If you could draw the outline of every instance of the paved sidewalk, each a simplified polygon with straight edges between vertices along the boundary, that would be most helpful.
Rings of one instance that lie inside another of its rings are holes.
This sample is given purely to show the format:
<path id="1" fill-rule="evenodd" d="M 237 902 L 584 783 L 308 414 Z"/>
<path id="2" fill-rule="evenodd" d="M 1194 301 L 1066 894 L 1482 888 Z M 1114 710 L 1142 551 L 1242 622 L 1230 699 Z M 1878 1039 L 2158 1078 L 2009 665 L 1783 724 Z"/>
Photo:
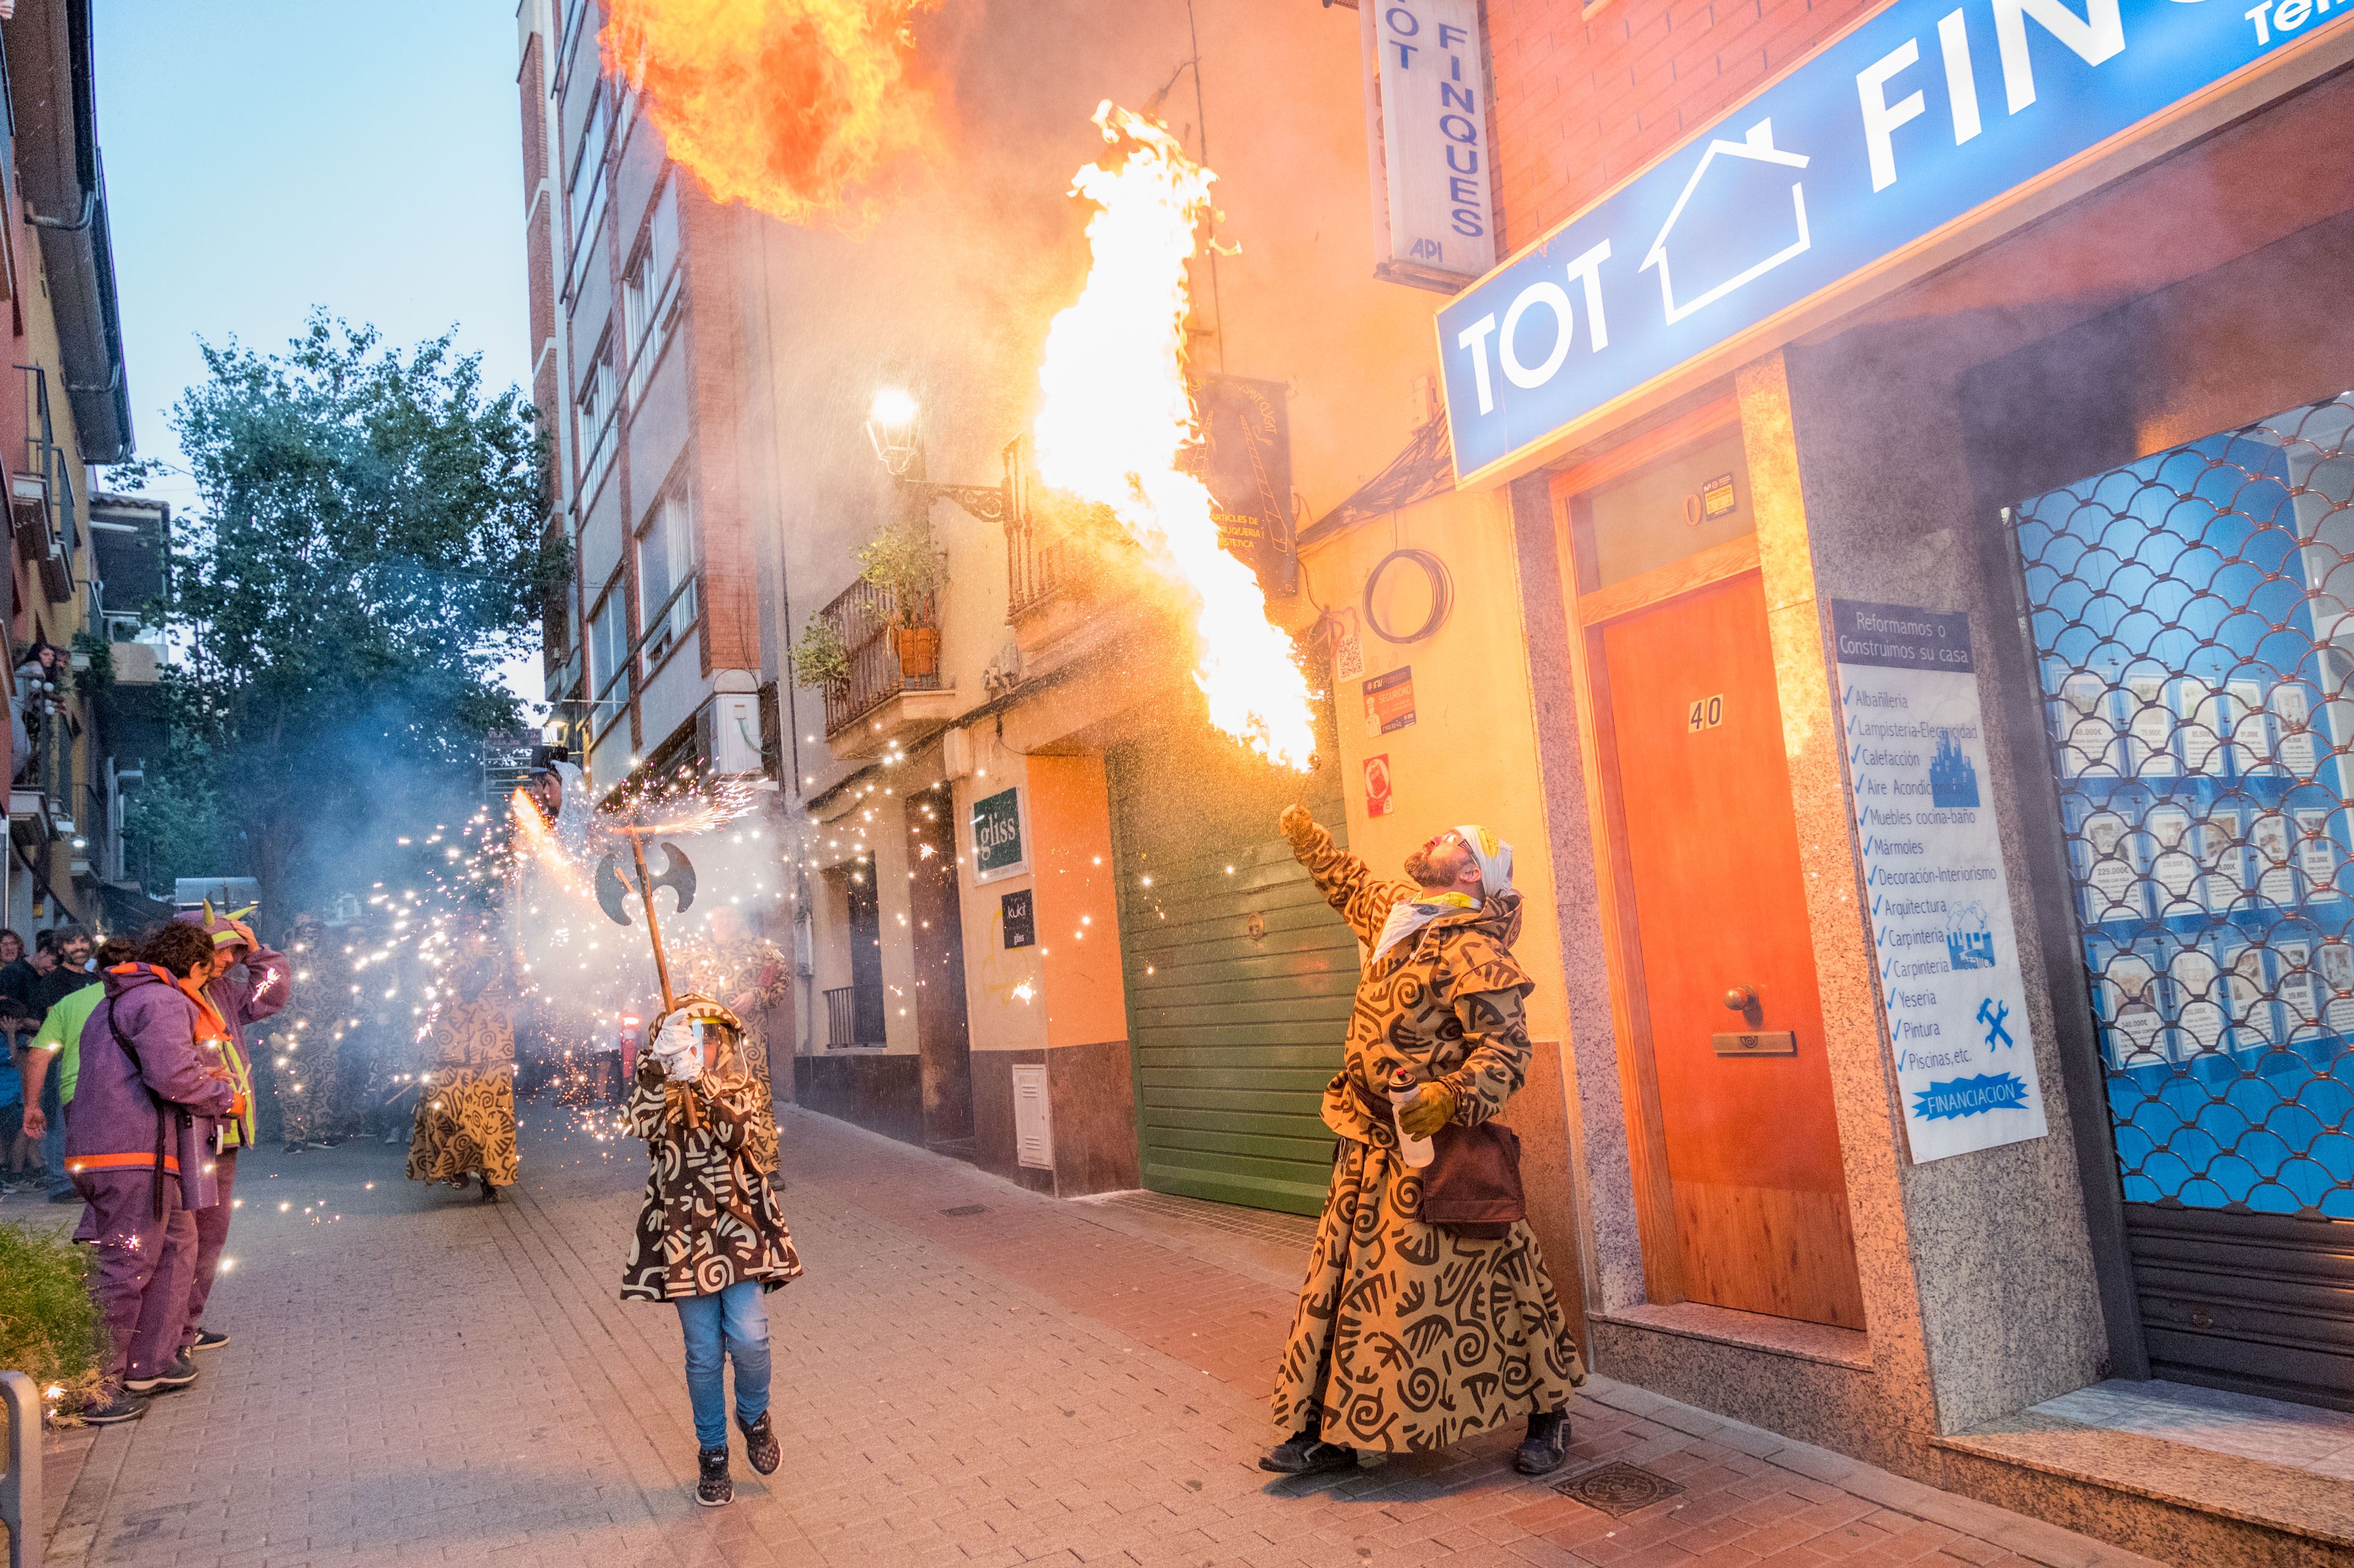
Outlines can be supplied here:
<path id="1" fill-rule="evenodd" d="M 517 1197 L 493 1208 L 403 1181 L 400 1150 L 370 1143 L 292 1157 L 251 1156 L 213 1322 L 235 1334 L 196 1386 L 91 1443 L 51 1544 L 53 1563 L 200 1567 L 327 1563 L 843 1565 L 847 1568 L 1006 1568 L 1034 1562 L 1225 1567 L 1710 1563 L 2145 1564 L 2147 1560 L 1597 1379 L 1578 1404 L 1573 1478 L 1619 1461 L 1617 1499 L 1659 1480 L 1681 1489 L 1618 1518 L 1511 1473 L 1509 1434 L 1334 1479 L 1279 1481 L 1254 1468 L 1269 1432 L 1262 1394 L 1290 1313 L 1289 1267 L 1265 1231 L 1224 1245 L 1218 1226 L 1157 1219 L 1151 1205 L 1059 1203 L 820 1117 L 789 1115 L 786 1201 L 809 1275 L 770 1299 L 783 1469 L 766 1482 L 738 1467 L 734 1507 L 700 1510 L 674 1313 L 615 1298 L 644 1166 L 639 1144 L 599 1140 L 552 1105 L 526 1108 Z"/>

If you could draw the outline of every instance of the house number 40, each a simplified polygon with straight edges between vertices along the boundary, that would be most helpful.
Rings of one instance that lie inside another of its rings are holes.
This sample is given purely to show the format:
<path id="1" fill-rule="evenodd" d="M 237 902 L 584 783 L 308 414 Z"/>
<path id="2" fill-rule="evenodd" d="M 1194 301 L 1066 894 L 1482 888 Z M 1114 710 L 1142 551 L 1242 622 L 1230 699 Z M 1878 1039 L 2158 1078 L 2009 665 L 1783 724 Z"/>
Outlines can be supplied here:
<path id="1" fill-rule="evenodd" d="M 1720 726 L 1723 716 L 1724 699 L 1722 694 L 1692 701 L 1687 717 L 1688 734 Z"/>

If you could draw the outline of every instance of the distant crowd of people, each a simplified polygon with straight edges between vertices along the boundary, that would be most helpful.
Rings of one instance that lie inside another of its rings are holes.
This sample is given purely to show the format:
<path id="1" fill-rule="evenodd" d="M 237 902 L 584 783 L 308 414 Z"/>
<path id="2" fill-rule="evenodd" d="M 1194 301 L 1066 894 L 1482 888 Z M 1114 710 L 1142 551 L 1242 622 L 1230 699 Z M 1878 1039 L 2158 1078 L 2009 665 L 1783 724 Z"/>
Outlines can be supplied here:
<path id="1" fill-rule="evenodd" d="M 8 1030 L 16 1128 L 13 1171 L 25 1175 L 27 1145 L 39 1146 L 33 1170 L 51 1201 L 83 1204 L 74 1240 L 91 1245 L 90 1290 L 108 1331 L 104 1393 L 81 1418 L 98 1425 L 138 1418 L 152 1396 L 186 1387 L 198 1378 L 194 1354 L 228 1345 L 230 1337 L 202 1320 L 231 1223 L 239 1154 L 256 1141 L 247 1028 L 281 1011 L 291 996 L 291 965 L 238 917 L 206 907 L 159 925 L 133 944 L 69 929 L 40 932 L 29 957 L 14 933 L 0 933 L 0 949 L 16 949 L 0 974 L 0 1026 Z"/>

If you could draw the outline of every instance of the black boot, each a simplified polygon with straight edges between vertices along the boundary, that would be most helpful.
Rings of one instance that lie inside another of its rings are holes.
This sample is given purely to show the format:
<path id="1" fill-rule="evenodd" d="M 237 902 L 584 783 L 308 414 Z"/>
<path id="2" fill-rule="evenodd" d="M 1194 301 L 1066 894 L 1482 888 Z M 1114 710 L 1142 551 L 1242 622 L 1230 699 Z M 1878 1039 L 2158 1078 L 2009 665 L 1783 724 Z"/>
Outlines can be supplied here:
<path id="1" fill-rule="evenodd" d="M 723 1445 L 714 1447 L 698 1449 L 699 1477 L 695 1494 L 698 1504 L 707 1507 L 724 1506 L 733 1500 L 732 1481 L 729 1472 L 728 1449 Z"/>
<path id="2" fill-rule="evenodd" d="M 1319 1427 L 1311 1423 L 1258 1460 L 1260 1469 L 1285 1475 L 1311 1475 L 1352 1469 L 1357 1465 L 1355 1449 L 1321 1441 Z"/>
<path id="3" fill-rule="evenodd" d="M 1516 1454 L 1515 1469 L 1524 1476 L 1544 1476 L 1560 1468 L 1567 1460 L 1571 1434 L 1567 1410 L 1552 1412 L 1533 1414 L 1529 1417 L 1526 1435 Z"/>

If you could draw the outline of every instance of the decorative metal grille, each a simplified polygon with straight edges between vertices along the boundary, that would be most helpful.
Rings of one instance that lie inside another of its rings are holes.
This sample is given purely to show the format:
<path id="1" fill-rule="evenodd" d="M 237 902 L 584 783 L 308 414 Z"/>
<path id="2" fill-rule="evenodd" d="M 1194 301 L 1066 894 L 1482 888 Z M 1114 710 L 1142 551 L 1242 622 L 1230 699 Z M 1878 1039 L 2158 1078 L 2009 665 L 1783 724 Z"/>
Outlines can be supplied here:
<path id="1" fill-rule="evenodd" d="M 2354 1219 L 2354 394 L 2143 459 L 2023 503 L 2014 514 L 2126 1197 L 2128 1201 L 2238 1212 Z"/>

